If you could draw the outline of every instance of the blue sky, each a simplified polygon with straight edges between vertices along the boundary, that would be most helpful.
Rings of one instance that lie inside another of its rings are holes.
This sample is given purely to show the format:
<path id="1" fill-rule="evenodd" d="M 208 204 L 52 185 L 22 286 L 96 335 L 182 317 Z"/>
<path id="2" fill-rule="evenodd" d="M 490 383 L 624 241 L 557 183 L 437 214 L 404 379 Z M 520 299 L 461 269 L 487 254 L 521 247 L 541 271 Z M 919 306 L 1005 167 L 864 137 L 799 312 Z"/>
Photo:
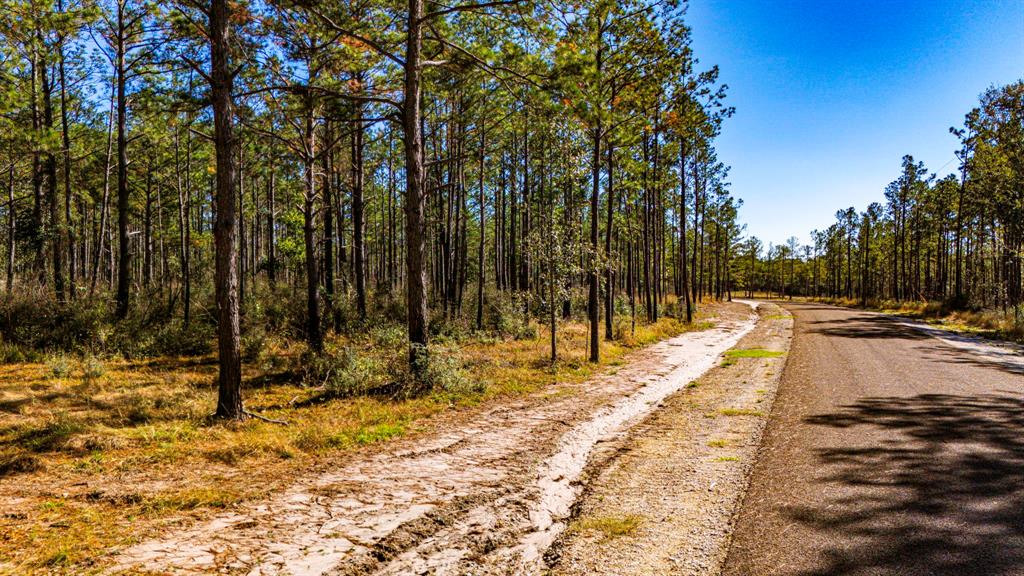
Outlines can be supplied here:
<path id="1" fill-rule="evenodd" d="M 828 227 L 838 209 L 853 206 L 862 211 L 869 202 L 882 200 L 884 186 L 898 176 L 902 155 L 911 154 L 942 175 L 955 170 L 956 139 L 948 133 L 949 126 L 958 125 L 986 87 L 1024 78 L 1024 0 L 846 1 L 690 0 L 687 16 L 693 31 L 693 46 L 702 68 L 718 63 L 736 115 L 726 122 L 717 145 L 721 160 L 732 166 L 730 177 L 734 194 L 744 199 L 741 218 L 748 226 L 748 233 L 777 244 L 793 234 L 806 243 L 811 229 Z"/>

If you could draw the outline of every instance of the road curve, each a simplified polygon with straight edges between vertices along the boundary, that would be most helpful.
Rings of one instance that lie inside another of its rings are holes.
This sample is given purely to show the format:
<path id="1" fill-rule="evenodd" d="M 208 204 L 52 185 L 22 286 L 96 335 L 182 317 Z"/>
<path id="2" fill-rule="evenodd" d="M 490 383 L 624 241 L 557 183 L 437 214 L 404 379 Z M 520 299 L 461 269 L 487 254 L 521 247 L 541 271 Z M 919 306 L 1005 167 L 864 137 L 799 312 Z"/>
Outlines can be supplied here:
<path id="1" fill-rule="evenodd" d="M 959 342 L 947 342 L 889 316 L 814 304 L 794 303 L 785 305 L 796 316 L 792 348 L 748 492 L 740 510 L 724 573 L 729 576 L 806 575 L 901 575 L 1024 575 L 1024 356 L 1019 363 L 1003 349 L 973 350 Z"/>

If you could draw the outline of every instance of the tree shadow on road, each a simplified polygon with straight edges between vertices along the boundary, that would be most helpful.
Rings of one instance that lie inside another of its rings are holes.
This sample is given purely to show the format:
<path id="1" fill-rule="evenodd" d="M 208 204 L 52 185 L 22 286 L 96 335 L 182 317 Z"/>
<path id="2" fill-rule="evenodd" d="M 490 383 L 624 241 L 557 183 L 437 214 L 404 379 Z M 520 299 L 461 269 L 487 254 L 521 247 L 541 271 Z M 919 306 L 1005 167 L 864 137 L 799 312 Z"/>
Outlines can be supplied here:
<path id="1" fill-rule="evenodd" d="M 810 332 L 831 336 L 860 339 L 888 339 L 921 340 L 930 338 L 930 336 L 902 324 L 900 320 L 878 315 L 861 314 L 836 320 L 809 321 L 804 323 Z"/>
<path id="2" fill-rule="evenodd" d="M 947 346 L 938 346 L 923 355 L 931 361 L 946 364 L 956 364 L 974 366 L 999 370 L 1018 375 L 1024 375 L 1024 358 L 1011 352 L 985 353 L 975 353 Z"/>
<path id="3" fill-rule="evenodd" d="M 821 490 L 831 496 L 824 506 L 788 508 L 792 518 L 834 537 L 834 544 L 820 560 L 818 569 L 803 574 L 825 575 L 999 575 L 1024 574 L 1024 399 L 1006 395 L 970 396 L 928 394 L 911 397 L 868 398 L 834 413 L 812 416 L 805 420 L 812 425 L 839 428 L 861 428 L 875 437 L 880 430 L 889 438 L 880 445 L 819 450 L 818 456 L 822 469 L 818 482 Z"/>

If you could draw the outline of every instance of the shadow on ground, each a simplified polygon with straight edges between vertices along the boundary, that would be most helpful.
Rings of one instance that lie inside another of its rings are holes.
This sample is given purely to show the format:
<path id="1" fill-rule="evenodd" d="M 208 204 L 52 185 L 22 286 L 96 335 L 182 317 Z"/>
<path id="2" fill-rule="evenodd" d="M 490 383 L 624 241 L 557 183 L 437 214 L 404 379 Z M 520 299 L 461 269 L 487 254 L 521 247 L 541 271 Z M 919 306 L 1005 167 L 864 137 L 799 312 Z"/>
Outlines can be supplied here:
<path id="1" fill-rule="evenodd" d="M 947 346 L 936 346 L 935 348 L 926 352 L 925 357 L 930 360 L 937 363 L 965 365 L 1000 370 L 1011 374 L 1024 375 L 1024 356 L 1017 355 L 1010 350 L 984 355 L 973 354 L 959 349 Z"/>
<path id="2" fill-rule="evenodd" d="M 820 490 L 837 494 L 825 506 L 788 508 L 791 518 L 833 536 L 836 543 L 822 556 L 818 569 L 803 574 L 827 575 L 999 575 L 1024 574 L 1024 398 L 1005 395 L 970 396 L 929 394 L 908 397 L 868 398 L 834 413 L 807 417 L 808 424 L 825 427 L 862 428 L 869 438 L 886 437 L 878 446 L 822 450 L 817 454 L 822 471 L 817 480 Z"/>
<path id="3" fill-rule="evenodd" d="M 902 324 L 900 320 L 894 318 L 878 315 L 862 314 L 860 315 L 833 320 L 822 320 L 805 322 L 809 327 L 809 331 L 828 336 L 859 339 L 889 339 L 922 340 L 932 337 Z"/>

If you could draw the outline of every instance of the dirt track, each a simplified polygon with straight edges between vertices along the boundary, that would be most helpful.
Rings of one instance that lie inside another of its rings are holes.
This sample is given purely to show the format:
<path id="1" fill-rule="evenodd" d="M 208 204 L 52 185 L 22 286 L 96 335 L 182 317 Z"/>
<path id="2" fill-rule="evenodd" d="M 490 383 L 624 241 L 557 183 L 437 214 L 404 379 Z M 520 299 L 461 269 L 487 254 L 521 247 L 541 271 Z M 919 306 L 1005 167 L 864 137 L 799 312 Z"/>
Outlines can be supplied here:
<path id="1" fill-rule="evenodd" d="M 883 315 L 812 304 L 788 304 L 796 319 L 793 345 L 762 448 L 738 521 L 724 573 L 731 576 L 770 575 L 1024 575 L 1024 358 L 1019 347 L 992 346 L 948 335 Z"/>
<path id="2" fill-rule="evenodd" d="M 453 422 L 448 432 L 429 439 L 401 442 L 386 453 L 357 458 L 346 466 L 319 477 L 299 479 L 292 488 L 265 501 L 243 506 L 196 526 L 124 549 L 114 559 L 113 573 L 151 570 L 163 574 L 288 574 L 295 576 L 330 574 L 535 574 L 541 569 L 541 554 L 560 532 L 581 487 L 578 481 L 596 445 L 614 438 L 655 409 L 667 397 L 707 370 L 756 323 L 749 306 L 739 303 L 721 306 L 719 323 L 714 329 L 688 333 L 652 346 L 632 355 L 624 367 L 582 384 L 560 386 L 530 398 L 502 404 L 467 421 Z"/>
<path id="3" fill-rule="evenodd" d="M 735 513 L 743 496 L 778 385 L 790 343 L 792 319 L 773 303 L 761 303 L 758 310 L 762 320 L 735 346 L 738 351 L 771 351 L 767 354 L 729 358 L 686 389 L 667 399 L 663 407 L 633 429 L 625 441 L 609 443 L 607 449 L 616 451 L 606 467 L 592 473 L 572 527 L 548 555 L 558 561 L 553 572 L 561 576 L 602 576 L 641 575 L 706 576 L 718 573 L 725 558 Z"/>

